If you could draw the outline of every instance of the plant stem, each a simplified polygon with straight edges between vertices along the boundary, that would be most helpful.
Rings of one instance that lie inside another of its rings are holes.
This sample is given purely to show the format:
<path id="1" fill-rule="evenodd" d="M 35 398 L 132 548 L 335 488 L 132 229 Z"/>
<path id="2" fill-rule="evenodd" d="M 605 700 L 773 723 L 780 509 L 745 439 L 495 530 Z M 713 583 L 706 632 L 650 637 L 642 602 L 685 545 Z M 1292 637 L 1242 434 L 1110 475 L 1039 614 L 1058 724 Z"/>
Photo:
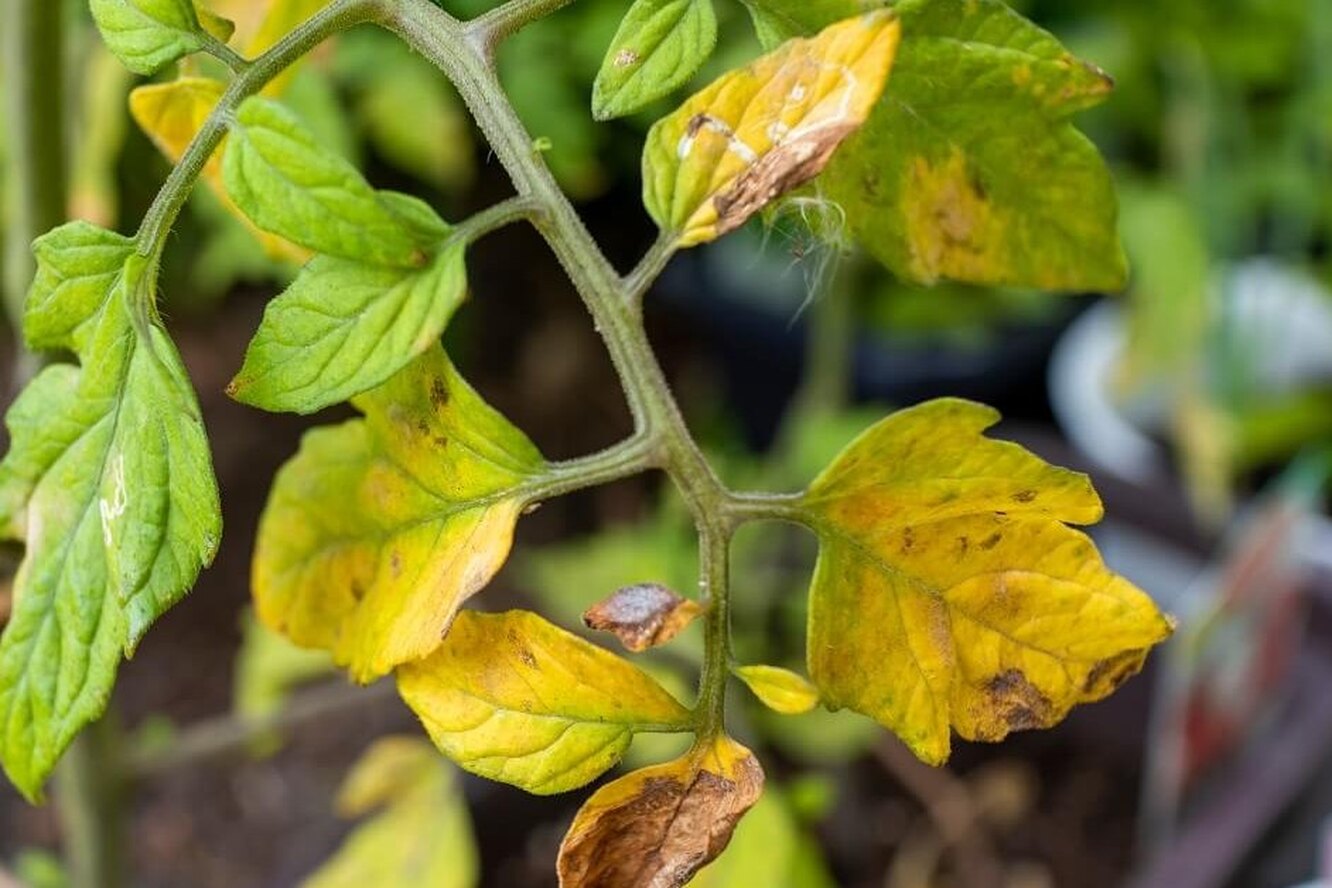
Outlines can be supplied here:
<path id="1" fill-rule="evenodd" d="M 476 45 L 488 59 L 498 44 L 524 27 L 571 4 L 574 0 L 512 0 L 493 9 L 468 23 L 466 29 L 467 38 Z"/>
<path id="2" fill-rule="evenodd" d="M 25 297 L 36 268 L 29 244 L 38 236 L 64 222 L 66 186 L 64 116 L 64 57 L 62 41 L 62 4 L 43 0 L 5 0 L 3 38 L 0 52 L 7 118 L 6 153 L 9 165 L 6 183 L 12 200 L 6 250 L 5 310 L 13 331 L 21 330 Z M 20 387 L 37 367 L 32 356 L 21 357 L 15 381 Z"/>
<path id="3" fill-rule="evenodd" d="M 6 257 L 5 310 L 15 333 L 21 330 L 25 297 L 36 268 L 30 245 L 33 239 L 65 222 L 67 189 L 66 146 L 64 127 L 65 66 L 62 21 L 64 5 L 50 0 L 5 0 L 2 80 L 5 87 L 9 168 L 6 180 L 13 197 Z M 71 744 L 58 769 L 56 791 L 71 885 L 75 888 L 118 888 L 123 882 L 123 847 L 119 792 L 119 770 L 115 747 L 118 727 L 110 714 L 81 733 Z M 18 335 L 14 381 L 20 387 L 37 369 L 41 359 L 26 351 Z"/>
<path id="4" fill-rule="evenodd" d="M 126 843 L 121 814 L 124 790 L 120 727 L 113 710 L 108 709 L 101 719 L 86 727 L 71 744 L 62 759 L 56 773 L 57 807 L 62 827 L 62 837 L 70 884 L 74 888 L 116 888 L 124 884 Z"/>

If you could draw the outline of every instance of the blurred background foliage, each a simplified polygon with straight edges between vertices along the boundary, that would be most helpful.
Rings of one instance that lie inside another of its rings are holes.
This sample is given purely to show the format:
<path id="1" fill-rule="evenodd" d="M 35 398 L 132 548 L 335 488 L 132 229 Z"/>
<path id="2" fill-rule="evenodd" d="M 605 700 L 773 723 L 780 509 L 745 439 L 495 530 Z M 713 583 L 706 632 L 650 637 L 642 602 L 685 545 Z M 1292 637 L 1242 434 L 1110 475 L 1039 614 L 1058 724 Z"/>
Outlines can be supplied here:
<path id="1" fill-rule="evenodd" d="M 717 380 L 686 380 L 693 424 L 735 488 L 797 489 L 891 405 L 937 394 L 965 394 L 999 402 L 1010 414 L 1059 421 L 1075 442 L 1094 448 L 1099 427 L 1078 428 L 1081 405 L 1101 398 L 1115 419 L 1163 452 L 1188 490 L 1200 525 L 1220 527 L 1241 497 L 1303 450 L 1332 442 L 1332 254 L 1332 4 L 1324 0 L 1025 0 L 1011 4 L 1116 77 L 1115 97 L 1078 119 L 1112 164 L 1121 187 L 1122 230 L 1134 271 L 1127 294 L 1063 295 L 952 285 L 926 289 L 901 283 L 846 244 L 837 212 L 806 192 L 734 236 L 683 260 L 663 279 L 660 300 L 686 315 L 771 333 L 766 343 L 807 340 L 794 396 L 764 420 L 753 420 Z M 385 33 L 362 28 L 319 49 L 281 84 L 281 97 L 327 143 L 369 170 L 377 183 L 421 194 L 454 220 L 498 198 L 495 170 L 454 90 L 430 65 Z M 507 42 L 498 59 L 501 78 L 564 188 L 605 220 L 640 213 L 638 196 L 641 137 L 670 102 L 622 121 L 595 125 L 588 110 L 591 84 L 627 4 L 624 0 L 581 0 Z M 734 717 L 743 735 L 776 750 L 788 763 L 723 858 L 696 879 L 699 886 L 834 884 L 810 828 L 828 810 L 831 786 L 823 776 L 789 777 L 800 768 L 882 755 L 881 732 L 868 721 L 818 712 L 786 719 L 737 694 Z M 70 16 L 70 215 L 125 231 L 140 219 L 169 166 L 126 110 L 136 82 L 100 45 L 82 0 L 61 0 Z M 584 607 L 614 588 L 646 580 L 686 590 L 696 582 L 695 537 L 687 514 L 669 490 L 661 490 L 641 514 L 585 535 L 524 551 L 515 559 L 516 582 L 564 626 L 577 626 Z M 163 289 L 170 314 L 209 317 L 239 291 L 285 284 L 296 271 L 291 255 L 262 242 L 208 188 L 198 188 L 166 254 Z M 813 540 L 797 529 L 767 526 L 742 533 L 736 547 L 735 648 L 738 660 L 800 667 Z M 326 661 L 298 654 L 248 620 L 236 673 L 236 709 L 241 719 L 270 719 L 295 687 L 329 674 Z M 1015 764 L 927 790 L 965 794 L 1002 831 L 1033 805 L 1030 774 Z M 1043 371 L 1047 352 L 1098 310 L 1104 322 L 1073 341 L 1080 357 L 1094 340 L 1107 355 L 1101 375 L 1081 389 L 1056 379 L 1050 405 L 1015 382 Z M 320 0 L 212 0 L 210 8 L 236 23 L 238 45 L 263 46 L 321 4 Z M 354 815 L 384 805 L 316 884 L 348 884 L 368 871 L 351 844 L 376 846 L 375 823 L 423 810 L 419 791 L 350 807 Z M 742 5 L 720 3 L 720 44 L 696 85 L 757 55 L 759 46 Z M 465 847 L 471 830 L 449 777 L 416 760 L 427 789 L 445 800 L 450 841 Z M 887 884 L 915 885 L 939 863 L 928 833 L 900 855 Z M 697 668 L 701 639 L 690 633 L 646 659 L 663 676 Z M 30 854 L 20 867 L 33 885 L 59 885 L 58 864 Z M 642 738 L 634 757 L 659 761 L 672 738 Z M 486 0 L 444 0 L 441 5 L 464 17 L 490 7 Z M 220 75 L 209 60 L 193 60 L 183 74 Z M 252 751 L 270 755 L 279 741 L 267 736 Z M 471 863 L 458 886 L 476 880 Z M 1134 477 L 1128 462 L 1111 467 Z"/>

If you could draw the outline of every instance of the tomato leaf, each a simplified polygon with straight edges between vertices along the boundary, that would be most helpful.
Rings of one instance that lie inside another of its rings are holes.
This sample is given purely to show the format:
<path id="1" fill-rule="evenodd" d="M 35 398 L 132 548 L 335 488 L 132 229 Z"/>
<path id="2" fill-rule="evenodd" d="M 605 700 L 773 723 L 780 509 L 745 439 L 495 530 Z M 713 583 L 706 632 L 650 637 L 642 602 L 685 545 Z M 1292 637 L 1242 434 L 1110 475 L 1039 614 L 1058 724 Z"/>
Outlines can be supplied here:
<path id="1" fill-rule="evenodd" d="M 892 66 L 901 30 L 894 14 L 880 10 L 832 25 L 812 39 L 794 39 L 748 66 L 724 75 L 654 126 L 649 133 L 643 159 L 644 199 L 649 213 L 663 230 L 677 234 L 680 247 L 709 242 L 736 228 L 773 199 L 817 176 L 839 145 L 861 125 L 879 97 Z"/>
<path id="2" fill-rule="evenodd" d="M 774 711 L 784 715 L 798 715 L 811 711 L 819 704 L 819 690 L 802 676 L 789 670 L 765 665 L 752 665 L 733 668 L 733 673 L 742 680 L 763 704 Z"/>
<path id="3" fill-rule="evenodd" d="M 427 258 L 417 230 L 395 212 L 346 160 L 325 149 L 295 115 L 273 100 L 252 96 L 238 108 L 223 160 L 222 175 L 229 196 L 258 227 L 320 253 L 373 264 L 410 268 L 421 267 Z"/>
<path id="4" fill-rule="evenodd" d="M 347 817 L 374 815 L 355 830 L 326 864 L 302 884 L 306 888 L 355 888 L 417 884 L 440 888 L 472 888 L 479 880 L 478 854 L 466 802 L 450 768 L 425 741 L 411 737 L 389 737 L 378 740 L 352 769 L 338 797 L 338 812 Z"/>
<path id="5" fill-rule="evenodd" d="M 635 771 L 599 789 L 581 808 L 560 848 L 558 867 L 561 888 L 619 888 L 630 885 L 649 885 L 658 888 L 679 888 L 725 849 L 738 822 L 761 796 L 764 780 L 762 769 L 750 751 L 723 735 L 694 748 L 686 756 L 668 763 Z"/>
<path id="6" fill-rule="evenodd" d="M 200 25 L 190 0 L 89 0 L 92 16 L 106 44 L 128 69 L 140 74 L 151 74 L 171 62 L 202 49 L 205 44 L 205 33 Z"/>
<path id="7" fill-rule="evenodd" d="M 157 319 L 153 303 L 153 268 L 128 239 L 85 223 L 70 223 L 42 237 L 33 245 L 40 269 L 30 295 L 29 341 L 37 347 L 72 351 L 82 365 L 54 364 L 38 375 L 8 412 L 12 446 L 0 467 L 0 529 L 27 546 L 16 582 L 15 611 L 0 641 L 0 761 L 13 782 L 31 799 L 40 795 L 40 786 L 74 735 L 104 710 L 122 652 L 129 656 L 151 623 L 182 596 L 215 553 L 221 529 L 218 494 L 196 398 L 175 349 Z"/>
<path id="8" fill-rule="evenodd" d="M 927 283 L 948 279 L 980 284 L 1033 286 L 1051 290 L 1117 290 L 1125 284 L 1126 264 L 1116 231 L 1117 203 L 1111 175 L 1094 145 L 1071 124 L 1070 116 L 1105 99 L 1113 83 L 1101 70 L 1072 56 L 1051 36 L 997 0 L 903 0 L 895 6 L 906 35 L 889 89 L 861 131 L 837 154 L 821 181 L 827 196 L 844 207 L 850 226 L 862 244 L 900 278 Z"/>
<path id="9" fill-rule="evenodd" d="M 584 624 L 594 630 L 611 632 L 617 636 L 626 649 L 637 653 L 667 643 L 702 613 L 702 607 L 696 602 L 683 598 L 667 587 L 654 583 L 644 583 L 624 587 L 586 611 L 583 616 Z"/>
<path id="10" fill-rule="evenodd" d="M 600 121 L 632 114 L 682 86 L 693 76 L 715 48 L 717 36 L 716 14 L 711 0 L 636 0 L 624 18 L 613 40 L 594 83 L 592 101 L 594 116 Z"/>
<path id="11" fill-rule="evenodd" d="M 352 400 L 365 417 L 307 433 L 299 454 L 280 471 L 260 525 L 254 569 L 256 609 L 263 622 L 303 646 L 326 649 L 361 682 L 380 677 L 400 664 L 426 656 L 437 647 L 462 603 L 485 585 L 506 559 L 517 519 L 526 503 L 527 485 L 544 473 L 546 465 L 531 441 L 483 402 L 459 375 L 438 344 L 379 387 Z"/>
<path id="12" fill-rule="evenodd" d="M 899 735 L 923 761 L 938 764 L 949 756 L 950 727 L 970 740 L 998 741 L 1014 730 L 1052 726 L 1076 704 L 1102 699 L 1140 668 L 1150 648 L 1167 638 L 1173 626 L 1146 595 L 1105 567 L 1090 539 L 1063 523 L 1088 524 L 1101 519 L 1102 507 L 1086 476 L 1049 465 L 1016 445 L 984 438 L 982 432 L 999 419 L 994 410 L 969 402 L 944 398 L 896 413 L 864 433 L 812 484 L 805 501 L 809 519 L 820 535 L 821 550 L 813 581 L 808 648 L 810 672 L 827 705 L 866 713 Z"/>
<path id="13" fill-rule="evenodd" d="M 374 388 L 439 341 L 444 328 L 467 294 L 463 243 L 447 245 L 420 270 L 378 266 L 321 255 L 305 266 L 292 286 L 269 304 L 245 358 L 244 365 L 227 390 L 238 400 L 270 410 L 310 413 Z"/>
<path id="14" fill-rule="evenodd" d="M 511 783 L 535 794 L 554 794 L 583 786 L 619 762 L 636 732 L 686 730 L 691 723 L 690 712 L 638 667 L 532 614 L 520 611 L 494 615 L 463 611 L 438 649 L 429 658 L 399 667 L 399 687 L 404 698 L 422 720 L 438 747 L 464 769 L 490 779 Z"/>

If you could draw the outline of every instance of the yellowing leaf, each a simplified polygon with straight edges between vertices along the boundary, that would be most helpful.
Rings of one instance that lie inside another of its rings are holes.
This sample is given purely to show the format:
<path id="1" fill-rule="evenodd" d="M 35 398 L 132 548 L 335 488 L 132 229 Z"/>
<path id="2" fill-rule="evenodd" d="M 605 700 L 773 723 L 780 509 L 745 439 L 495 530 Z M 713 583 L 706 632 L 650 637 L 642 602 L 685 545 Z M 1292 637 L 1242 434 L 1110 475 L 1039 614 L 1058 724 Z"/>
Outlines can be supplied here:
<path id="1" fill-rule="evenodd" d="M 443 643 L 428 659 L 399 667 L 399 686 L 404 699 L 418 713 L 438 747 L 465 770 L 539 794 L 560 793 L 587 784 L 619 761 L 637 731 L 684 731 L 691 723 L 691 713 L 638 667 L 525 611 L 492 615 L 465 611 L 459 614 Z"/>
<path id="2" fill-rule="evenodd" d="M 813 178 L 826 166 L 837 147 L 863 123 L 882 92 L 896 53 L 901 28 L 893 12 L 878 11 L 834 24 L 812 39 L 794 39 L 744 68 L 726 74 L 654 126 L 648 136 L 643 162 L 645 205 L 661 229 L 676 233 L 681 247 L 710 241 L 736 228 L 773 199 Z"/>
<path id="3" fill-rule="evenodd" d="M 581 808 L 560 848 L 558 867 L 561 888 L 623 888 L 630 885 L 646 888 L 679 888 L 726 847 L 739 820 L 759 799 L 765 781 L 762 769 L 750 751 L 724 735 L 699 745 L 678 760 L 630 773 L 598 790 Z"/>
<path id="4" fill-rule="evenodd" d="M 734 672 L 766 706 L 782 715 L 799 715 L 814 709 L 819 703 L 818 690 L 805 678 L 789 670 L 765 665 L 735 667 Z"/>
<path id="5" fill-rule="evenodd" d="M 139 87 L 130 92 L 129 102 L 131 114 L 136 122 L 157 148 L 173 163 L 178 162 L 221 97 L 226 84 L 212 78 L 196 77 L 183 77 L 173 81 Z M 302 264 L 311 255 L 308 251 L 279 237 L 260 230 L 235 205 L 222 185 L 221 160 L 225 147 L 225 141 L 209 158 L 201 177 L 231 213 L 243 222 L 258 239 L 271 257 Z"/>
<path id="6" fill-rule="evenodd" d="M 667 643 L 703 612 L 698 602 L 685 599 L 667 587 L 654 583 L 644 583 L 624 587 L 586 611 L 583 616 L 584 623 L 593 630 L 613 632 L 628 650 L 638 652 Z"/>
<path id="7" fill-rule="evenodd" d="M 437 345 L 380 386 L 351 401 L 366 417 L 307 433 L 299 454 L 280 471 L 259 529 L 253 578 L 258 615 L 265 623 L 303 646 L 326 649 L 361 682 L 380 677 L 400 664 L 426 656 L 437 647 L 461 604 L 484 586 L 507 558 L 517 517 L 527 503 L 528 485 L 545 471 L 545 463 L 531 441 L 482 401 L 457 372 Z"/>
<path id="8" fill-rule="evenodd" d="M 412 737 L 387 737 L 376 742 L 353 768 L 336 800 L 340 815 L 357 818 L 378 811 L 374 817 L 358 827 L 324 866 L 303 883 L 304 888 L 364 888 L 368 886 L 428 885 L 432 888 L 470 888 L 478 882 L 479 870 L 475 841 L 467 808 L 450 768 L 425 741 Z"/>
<path id="9" fill-rule="evenodd" d="M 923 761 L 940 764 L 949 756 L 950 726 L 966 739 L 997 741 L 1013 730 L 1052 726 L 1076 704 L 1102 699 L 1140 668 L 1150 648 L 1169 636 L 1172 626 L 1146 595 L 1105 567 L 1090 539 L 1062 523 L 1089 524 L 1100 519 L 1102 507 L 1087 477 L 1049 465 L 1016 445 L 987 439 L 981 433 L 999 419 L 993 410 L 964 400 L 942 399 L 894 414 L 862 435 L 813 483 L 804 502 L 822 545 L 813 583 L 808 648 L 810 671 L 827 704 L 866 713 L 897 733 Z"/>

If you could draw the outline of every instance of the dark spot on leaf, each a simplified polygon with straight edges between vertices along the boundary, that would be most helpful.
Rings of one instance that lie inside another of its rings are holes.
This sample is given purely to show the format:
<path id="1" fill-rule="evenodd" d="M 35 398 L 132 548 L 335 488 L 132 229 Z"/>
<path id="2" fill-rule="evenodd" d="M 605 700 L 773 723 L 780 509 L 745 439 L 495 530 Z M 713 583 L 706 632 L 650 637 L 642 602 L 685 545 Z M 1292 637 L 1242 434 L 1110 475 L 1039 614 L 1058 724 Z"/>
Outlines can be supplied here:
<path id="1" fill-rule="evenodd" d="M 1002 532 L 996 531 L 979 543 L 980 548 L 986 551 L 991 550 L 1000 543 L 1003 537 Z"/>
<path id="2" fill-rule="evenodd" d="M 587 610 L 583 616 L 584 623 L 591 629 L 611 632 L 617 636 L 626 649 L 637 652 L 666 643 L 674 637 L 703 611 L 696 602 L 684 598 L 662 584 L 647 583 L 624 587 Z"/>
<path id="3" fill-rule="evenodd" d="M 441 435 L 433 437 L 433 442 L 436 447 L 440 449 L 443 449 L 447 447 L 449 443 L 449 439 Z"/>
<path id="4" fill-rule="evenodd" d="M 401 573 L 401 555 L 399 551 L 395 549 L 390 553 L 390 570 L 394 579 L 400 578 Z"/>
<path id="5" fill-rule="evenodd" d="M 448 389 L 441 379 L 436 378 L 432 382 L 430 396 L 431 401 L 437 409 L 441 409 L 448 404 L 450 397 Z"/>
<path id="6" fill-rule="evenodd" d="M 957 541 L 961 554 L 964 555 L 968 552 L 970 543 L 969 539 L 966 535 L 958 537 Z"/>
<path id="7" fill-rule="evenodd" d="M 997 674 L 985 684 L 984 689 L 997 721 L 1009 731 L 1024 730 L 1046 727 L 1054 721 L 1055 711 L 1048 698 L 1028 680 L 1023 673 L 1015 669 L 1010 669 Z M 994 736 L 982 739 L 1001 739 L 1005 732 L 995 725 Z"/>
<path id="8" fill-rule="evenodd" d="M 901 552 L 910 552 L 914 548 L 915 542 L 914 530 L 910 527 L 905 527 L 902 532 Z"/>
<path id="9" fill-rule="evenodd" d="M 1011 499 L 1016 502 L 1025 504 L 1030 503 L 1036 499 L 1038 495 L 1037 490 L 1026 489 L 1013 494 Z"/>
<path id="10" fill-rule="evenodd" d="M 537 669 L 537 664 L 536 659 L 530 650 L 525 647 L 520 646 L 517 652 L 520 659 L 529 669 Z"/>
<path id="11" fill-rule="evenodd" d="M 1084 693 L 1098 697 L 1109 695 L 1140 670 L 1144 657 L 1144 652 L 1135 650 L 1126 652 L 1099 662 L 1090 670 L 1083 686 Z"/>

